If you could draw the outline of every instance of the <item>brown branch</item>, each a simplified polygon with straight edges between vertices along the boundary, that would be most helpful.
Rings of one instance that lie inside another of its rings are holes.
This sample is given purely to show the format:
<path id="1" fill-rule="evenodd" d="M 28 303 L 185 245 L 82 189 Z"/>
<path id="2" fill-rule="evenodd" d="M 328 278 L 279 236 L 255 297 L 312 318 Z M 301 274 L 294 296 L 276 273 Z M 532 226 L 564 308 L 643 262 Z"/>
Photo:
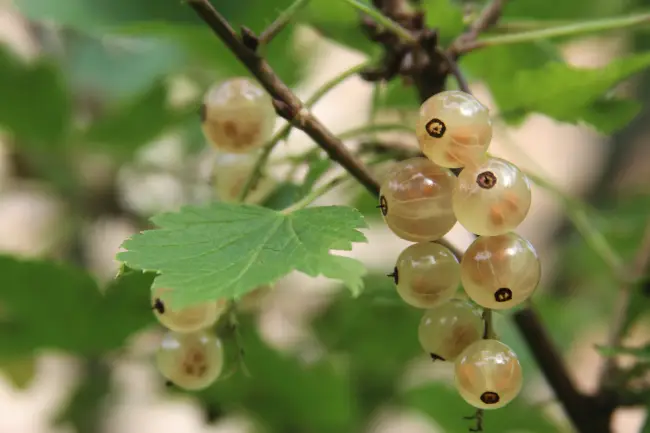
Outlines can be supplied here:
<path id="1" fill-rule="evenodd" d="M 614 307 L 613 319 L 610 328 L 610 332 L 607 345 L 614 348 L 620 344 L 625 332 L 626 322 L 629 312 L 631 304 L 631 297 L 635 285 L 644 275 L 650 264 L 650 218 L 646 223 L 645 232 L 639 248 L 637 251 L 634 261 L 630 270 L 631 276 L 620 288 L 618 294 L 618 298 Z M 600 392 L 604 392 L 614 384 L 614 377 L 617 371 L 616 357 L 613 356 L 606 359 L 605 364 L 601 372 L 599 381 L 600 387 Z"/>
<path id="2" fill-rule="evenodd" d="M 613 408 L 579 392 L 568 374 L 561 356 L 555 347 L 536 312 L 531 305 L 524 309 L 516 312 L 513 316 L 514 321 L 536 360 L 544 376 L 563 406 L 566 413 L 579 433 L 609 433 L 609 419 Z"/>
<path id="3" fill-rule="evenodd" d="M 332 159 L 336 161 L 372 193 L 378 195 L 379 185 L 367 168 L 353 156 L 338 138 L 334 135 L 316 118 L 303 108 L 303 104 L 277 75 L 266 61 L 243 44 L 241 40 L 225 18 L 218 13 L 208 0 L 187 0 L 190 6 L 247 68 L 251 73 L 276 101 L 276 107 L 280 105 L 287 109 L 277 114 L 282 115 L 313 139 Z M 294 115 L 290 119 L 289 115 Z"/>

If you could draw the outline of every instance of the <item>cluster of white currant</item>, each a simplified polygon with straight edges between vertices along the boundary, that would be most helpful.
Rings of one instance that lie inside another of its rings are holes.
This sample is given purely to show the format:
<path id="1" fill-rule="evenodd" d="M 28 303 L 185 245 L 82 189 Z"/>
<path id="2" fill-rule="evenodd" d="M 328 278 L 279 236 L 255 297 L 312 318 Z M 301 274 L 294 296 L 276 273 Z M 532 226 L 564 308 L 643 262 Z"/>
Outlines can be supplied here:
<path id="1" fill-rule="evenodd" d="M 254 82 L 246 78 L 234 78 L 216 84 L 206 91 L 201 109 L 202 128 L 204 135 L 213 148 L 223 152 L 216 161 L 214 170 L 216 192 L 222 201 L 236 201 L 254 164 L 256 151 L 271 137 L 275 120 L 275 112 L 269 95 Z M 216 381 L 222 372 L 224 361 L 223 345 L 212 328 L 227 309 L 229 303 L 225 299 L 199 304 L 178 310 L 171 309 L 165 301 L 172 289 L 157 289 L 152 292 L 152 307 L 158 320 L 168 331 L 162 339 L 156 358 L 158 369 L 165 378 L 178 387 L 190 390 L 204 389 Z M 240 307 L 253 306 L 260 297 L 270 290 L 270 286 L 263 286 L 246 295 L 240 303 Z M 247 201 L 260 201 L 270 190 L 269 183 L 261 182 L 261 186 L 251 192 Z"/>
<path id="2" fill-rule="evenodd" d="M 506 309 L 520 304 L 530 297 L 539 282 L 541 270 L 537 254 L 529 242 L 511 231 L 523 221 L 529 210 L 532 196 L 528 180 L 516 166 L 502 159 L 490 157 L 486 152 L 492 137 L 492 127 L 487 108 L 471 95 L 460 91 L 446 91 L 433 96 L 422 104 L 417 124 L 417 135 L 420 147 L 426 157 L 412 158 L 395 164 L 381 185 L 379 206 L 387 226 L 400 238 L 416 243 L 403 250 L 398 259 L 393 274 L 399 295 L 409 305 L 426 310 L 419 327 L 419 340 L 423 348 L 435 360 L 454 362 L 456 386 L 460 394 L 469 404 L 482 409 L 496 409 L 509 403 L 520 391 L 523 379 L 520 364 L 516 355 L 507 345 L 487 335 L 486 325 L 476 304 L 486 309 Z M 460 263 L 453 252 L 438 242 L 457 222 L 478 236 L 465 253 Z M 467 295 L 474 303 L 454 297 L 461 282 Z M 457 178 L 450 168 L 463 168 Z"/>

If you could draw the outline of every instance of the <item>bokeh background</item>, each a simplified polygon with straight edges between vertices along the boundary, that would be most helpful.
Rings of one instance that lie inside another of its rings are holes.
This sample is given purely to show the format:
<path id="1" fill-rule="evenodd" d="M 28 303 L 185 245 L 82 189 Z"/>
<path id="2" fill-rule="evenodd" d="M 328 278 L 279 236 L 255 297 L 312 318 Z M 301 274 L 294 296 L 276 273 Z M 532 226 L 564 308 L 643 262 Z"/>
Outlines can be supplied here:
<path id="1" fill-rule="evenodd" d="M 1 0 L 0 5 L 0 114 L 5 130 L 0 135 L 0 251 L 24 257 L 68 261 L 88 269 L 100 283 L 112 279 L 119 269 L 114 257 L 124 239 L 142 229 L 152 214 L 214 199 L 211 171 L 214 155 L 201 136 L 196 110 L 205 87 L 220 79 L 244 73 L 235 60 L 179 0 L 111 0 Z M 28 356 L 0 361 L 0 433 L 46 433 L 250 432 L 317 433 L 322 432 L 425 433 L 466 431 L 469 423 L 460 418 L 474 412 L 449 388 L 450 369 L 432 365 L 417 346 L 416 329 L 420 313 L 395 302 L 388 274 L 405 243 L 385 229 L 371 199 L 360 188 L 345 186 L 319 199 L 317 203 L 351 203 L 364 212 L 370 225 L 367 244 L 357 245 L 351 254 L 368 265 L 367 295 L 354 300 L 332 281 L 291 274 L 249 308 L 243 325 L 257 328 L 263 341 L 247 362 L 265 365 L 264 377 L 226 379 L 198 396 L 169 391 L 150 360 L 161 332 L 155 326 L 132 337 L 126 348 L 99 361 L 39 346 Z M 518 231 L 535 245 L 543 261 L 544 279 L 535 300 L 581 391 L 594 390 L 602 359 L 593 346 L 605 342 L 610 314 L 620 284 L 582 234 L 593 240 L 603 236 L 626 261 L 637 248 L 650 210 L 649 73 L 638 74 L 617 90 L 645 105 L 631 125 L 609 136 L 585 126 L 562 123 L 533 112 L 520 125 L 508 126 L 501 120 L 492 92 L 479 71 L 470 70 L 473 91 L 495 114 L 496 133 L 490 150 L 546 180 L 546 187 L 534 186 L 532 211 Z M 337 0 L 312 0 L 319 9 L 309 10 L 272 42 L 266 54 L 279 74 L 304 100 L 326 81 L 369 58 L 372 46 L 355 32 L 356 13 Z M 396 85 L 380 90 L 354 76 L 335 88 L 313 108 L 314 114 L 336 133 L 374 122 L 409 123 L 417 103 L 411 89 Z M 528 351 L 506 316 L 497 316 L 497 330 L 522 358 L 527 384 L 518 404 L 486 417 L 486 432 L 571 431 Z M 534 49 L 581 68 L 600 68 L 616 58 L 650 47 L 648 30 L 637 29 L 520 46 L 523 61 Z M 510 16 L 559 22 L 583 20 L 650 9 L 646 1 L 523 1 Z M 295 131 L 275 152 L 269 174 L 276 186 L 268 200 L 290 204 L 296 187 L 285 181 L 288 171 L 300 180 L 307 168 L 286 166 L 287 156 L 302 154 L 314 145 L 304 134 Z M 215 0 L 214 5 L 231 20 L 259 31 L 290 3 L 283 0 Z M 478 5 L 432 0 L 444 41 L 459 33 L 458 13 Z M 613 431 L 625 433 L 639 432 L 647 414 L 642 407 L 617 411 Z M 351 148 L 370 138 L 414 147 L 412 134 L 384 133 L 349 141 Z M 630 331 L 629 342 L 642 344 L 649 331 L 643 316 Z M 458 225 L 447 238 L 463 250 L 472 238 Z M 491 70 L 502 75 L 502 93 L 518 64 Z"/>

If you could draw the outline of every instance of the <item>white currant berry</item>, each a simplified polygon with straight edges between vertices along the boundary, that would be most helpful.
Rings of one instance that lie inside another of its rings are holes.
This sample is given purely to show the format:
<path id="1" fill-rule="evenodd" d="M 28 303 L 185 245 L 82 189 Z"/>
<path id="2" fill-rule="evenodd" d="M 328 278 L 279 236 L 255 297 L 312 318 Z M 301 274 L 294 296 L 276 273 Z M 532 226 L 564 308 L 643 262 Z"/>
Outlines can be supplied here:
<path id="1" fill-rule="evenodd" d="M 448 302 L 426 311 L 419 324 L 418 335 L 421 346 L 435 360 L 449 361 L 453 362 L 464 349 L 476 341 L 482 339 L 485 327 L 480 311 L 467 301 L 457 299 L 453 299 Z"/>
<path id="2" fill-rule="evenodd" d="M 238 201 L 243 188 L 244 188 L 254 168 L 256 161 L 256 156 L 247 154 L 221 154 L 215 160 L 213 172 L 214 189 L 218 199 L 224 202 L 233 203 Z M 258 179 L 257 184 L 250 189 L 245 201 L 247 203 L 261 203 L 264 199 L 268 197 L 277 184 L 268 176 L 263 176 Z"/>
<path id="3" fill-rule="evenodd" d="M 469 404 L 482 409 L 495 409 L 505 406 L 517 396 L 522 388 L 523 378 L 522 370 L 517 356 L 508 346 L 497 340 L 487 339 L 475 342 L 469 346 L 460 354 L 455 363 L 455 383 L 460 394 Z"/>
<path id="4" fill-rule="evenodd" d="M 392 170 L 387 174 L 381 186 L 379 206 L 385 221 L 389 228 L 400 238 L 414 242 L 421 242 L 437 240 L 449 232 L 456 222 L 451 205 L 451 195 L 457 180 L 451 171 L 440 167 L 423 157 L 417 157 L 396 163 Z"/>
<path id="5" fill-rule="evenodd" d="M 439 92 L 432 96 L 421 105 L 416 128 L 416 133 L 422 152 L 435 163 L 443 167 L 457 168 L 476 164 L 484 159 L 492 137 L 492 126 L 488 110 L 473 95 L 457 90 Z"/>
<path id="6" fill-rule="evenodd" d="M 262 146 L 271 136 L 276 120 L 276 116 L 271 97 L 267 92 L 255 82 L 247 78 L 240 77 L 230 79 L 212 86 L 204 96 L 201 112 L 202 128 L 205 136 L 214 147 L 225 152 L 236 153 L 247 153 Z"/>
<path id="7" fill-rule="evenodd" d="M 172 289 L 162 288 L 157 288 L 152 291 L 152 304 L 154 313 L 159 322 L 167 328 L 175 332 L 182 333 L 191 333 L 212 326 L 227 308 L 227 300 L 212 301 L 199 304 L 176 310 L 171 308 L 168 304 L 165 299 L 171 293 Z"/>
<path id="8" fill-rule="evenodd" d="M 221 341 L 216 337 L 205 332 L 186 334 L 180 334 L 169 332 L 162 339 L 156 358 L 156 362 L 159 372 L 168 380 L 179 387 L 188 390 L 198 390 L 206 388 L 214 382 L 222 372 L 224 361 L 224 356 Z"/>
<path id="9" fill-rule="evenodd" d="M 485 236 L 493 236 L 503 234 L 513 230 L 524 220 L 530 208 L 531 202 L 531 191 L 528 179 L 514 164 L 499 158 L 489 158 L 478 166 L 465 168 L 458 177 L 458 183 L 453 194 L 453 209 L 459 223 L 469 231 L 475 234 Z"/>
<path id="10" fill-rule="evenodd" d="M 403 250 L 397 260 L 393 275 L 400 297 L 407 303 L 417 308 L 431 308 L 450 300 L 454 295 L 460 283 L 460 266 L 457 258 L 449 249 L 435 242 L 423 242 L 414 244 Z"/>
<path id="11" fill-rule="evenodd" d="M 465 291 L 472 300 L 483 307 L 493 309 L 504 309 L 511 308 L 522 303 L 532 295 L 541 278 L 541 266 L 534 247 L 525 239 L 514 233 L 508 233 L 500 236 L 482 236 L 477 238 L 465 252 L 461 261 L 461 277 Z"/>

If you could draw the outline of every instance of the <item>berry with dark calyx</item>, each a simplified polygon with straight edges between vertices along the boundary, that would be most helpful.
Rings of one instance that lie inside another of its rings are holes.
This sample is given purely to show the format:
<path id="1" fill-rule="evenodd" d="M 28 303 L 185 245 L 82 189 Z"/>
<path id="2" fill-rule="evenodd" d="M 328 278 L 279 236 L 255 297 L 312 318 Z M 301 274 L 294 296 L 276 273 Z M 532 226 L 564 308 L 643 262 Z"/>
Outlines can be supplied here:
<path id="1" fill-rule="evenodd" d="M 379 207 L 387 225 L 399 238 L 414 242 L 436 241 L 449 232 L 456 222 L 451 205 L 451 195 L 456 182 L 455 176 L 448 170 L 440 167 L 423 157 L 416 157 L 396 163 L 386 176 L 380 190 Z"/>
<path id="2" fill-rule="evenodd" d="M 404 250 L 398 258 L 394 273 L 394 277 L 398 293 L 405 302 L 417 308 L 432 308 L 450 300 L 454 295 L 460 283 L 460 266 L 457 258 L 449 249 L 435 242 L 424 242 L 411 245 Z"/>
<path id="3" fill-rule="evenodd" d="M 454 90 L 441 92 L 432 96 L 421 105 L 416 128 L 416 133 L 422 152 L 435 163 L 443 167 L 454 168 L 475 165 L 484 159 L 492 137 L 492 126 L 488 110 L 474 96 L 461 91 Z"/>
<path id="4" fill-rule="evenodd" d="M 541 266 L 534 247 L 525 239 L 513 232 L 497 236 L 482 236 L 477 238 L 466 251 L 461 260 L 461 279 L 466 293 L 472 300 L 483 307 L 497 310 L 511 308 L 522 303 L 532 295 L 541 278 Z"/>
<path id="5" fill-rule="evenodd" d="M 480 311 L 468 302 L 458 299 L 453 299 L 448 302 L 426 311 L 420 322 L 418 333 L 420 343 L 425 352 L 430 354 L 433 360 L 454 361 L 463 350 L 476 341 L 482 338 L 485 326 Z"/>
<path id="6" fill-rule="evenodd" d="M 270 95 L 256 83 L 247 78 L 232 78 L 212 86 L 205 94 L 201 111 L 203 133 L 207 139 L 217 150 L 233 153 L 246 153 L 261 147 L 271 137 L 276 119 L 276 115 Z"/>
<path id="7" fill-rule="evenodd" d="M 222 372 L 224 361 L 224 356 L 221 341 L 214 336 L 204 332 L 185 334 L 180 334 L 169 332 L 162 339 L 156 358 L 156 362 L 158 369 L 163 376 L 177 387 L 189 390 L 198 390 L 206 388 L 214 382 Z"/>
<path id="8" fill-rule="evenodd" d="M 458 183 L 453 195 L 453 210 L 460 224 L 472 233 L 483 236 L 494 236 L 504 234 L 513 230 L 524 220 L 530 208 L 531 202 L 531 191 L 528 179 L 514 164 L 499 158 L 489 158 L 480 165 L 465 168 L 458 177 Z"/>
<path id="9" fill-rule="evenodd" d="M 165 301 L 165 296 L 169 295 L 172 289 L 157 288 L 152 291 L 152 305 L 154 314 L 160 323 L 167 328 L 173 331 L 181 333 L 191 333 L 212 326 L 225 310 L 227 306 L 227 300 L 213 301 L 195 305 L 178 310 L 171 309 Z"/>
<path id="10" fill-rule="evenodd" d="M 470 345 L 460 354 L 455 363 L 455 382 L 460 395 L 470 404 L 481 409 L 495 409 L 503 407 L 513 400 L 520 392 L 523 381 L 522 370 L 517 356 L 507 345 L 497 340 L 487 339 L 477 341 Z"/>

